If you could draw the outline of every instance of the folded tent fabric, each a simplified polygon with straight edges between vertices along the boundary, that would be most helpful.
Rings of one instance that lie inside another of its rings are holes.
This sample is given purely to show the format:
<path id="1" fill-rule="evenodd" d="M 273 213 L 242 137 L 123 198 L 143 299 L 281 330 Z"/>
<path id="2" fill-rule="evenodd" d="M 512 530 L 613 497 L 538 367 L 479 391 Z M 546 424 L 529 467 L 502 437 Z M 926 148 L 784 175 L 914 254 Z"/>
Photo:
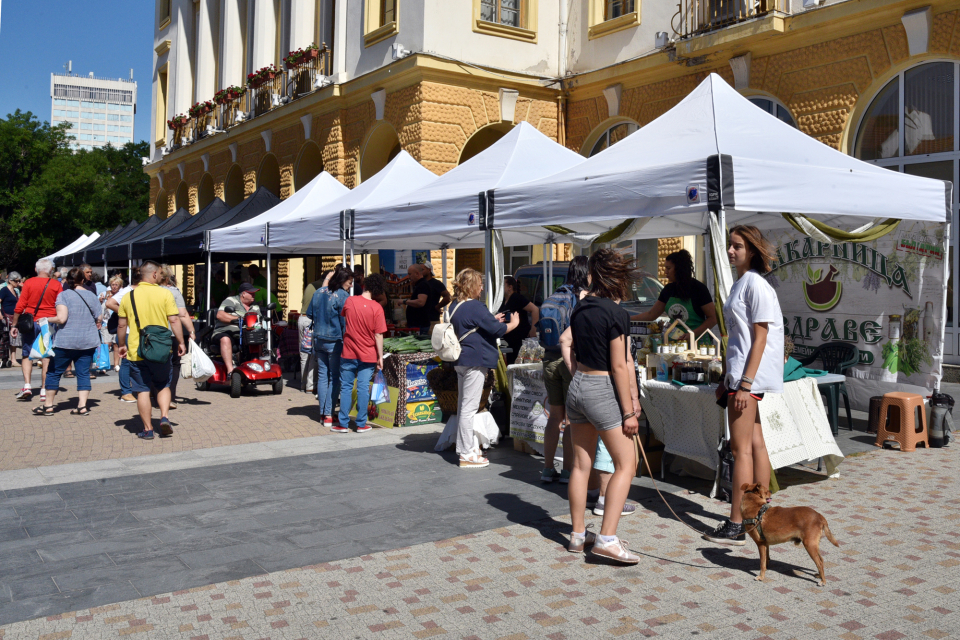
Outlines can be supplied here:
<path id="1" fill-rule="evenodd" d="M 219 217 L 231 209 L 219 197 L 215 199 L 194 215 L 189 217 L 173 228 L 165 230 L 163 234 L 135 242 L 131 245 L 131 254 L 134 259 L 152 259 L 157 260 L 162 259 L 165 253 L 163 245 L 165 238 L 172 237 L 186 233 L 192 229 L 205 224 Z"/>
<path id="2" fill-rule="evenodd" d="M 325 202 L 314 199 L 275 222 L 270 222 L 269 241 L 271 252 L 295 254 L 328 252 L 339 253 L 342 247 L 339 233 L 341 210 L 373 207 L 396 198 L 404 194 L 417 192 L 438 179 L 437 175 L 424 167 L 405 151 L 401 151 L 382 170 L 339 198 Z"/>

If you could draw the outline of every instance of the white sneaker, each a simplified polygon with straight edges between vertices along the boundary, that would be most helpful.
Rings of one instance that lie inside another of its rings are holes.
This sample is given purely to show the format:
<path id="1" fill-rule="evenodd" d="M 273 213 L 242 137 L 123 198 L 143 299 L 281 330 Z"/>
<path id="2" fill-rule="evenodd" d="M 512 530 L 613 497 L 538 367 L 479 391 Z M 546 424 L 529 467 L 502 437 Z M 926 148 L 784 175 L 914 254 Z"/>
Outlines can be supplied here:
<path id="1" fill-rule="evenodd" d="M 40 401 L 43 402 L 46 400 L 46 391 L 45 389 L 41 389 L 39 397 Z"/>
<path id="2" fill-rule="evenodd" d="M 591 550 L 591 554 L 604 559 L 631 565 L 639 563 L 640 559 L 638 555 L 632 553 L 627 549 L 626 542 L 618 538 L 606 545 L 602 543 L 598 536 Z"/>

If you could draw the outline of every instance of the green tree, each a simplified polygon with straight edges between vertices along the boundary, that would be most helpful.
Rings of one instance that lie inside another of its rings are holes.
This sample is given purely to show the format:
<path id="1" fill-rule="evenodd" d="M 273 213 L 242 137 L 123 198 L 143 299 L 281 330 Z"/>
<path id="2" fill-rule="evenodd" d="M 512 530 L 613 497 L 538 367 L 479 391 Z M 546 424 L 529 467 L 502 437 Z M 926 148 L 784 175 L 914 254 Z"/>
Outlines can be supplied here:
<path id="1" fill-rule="evenodd" d="M 133 220 L 142 221 L 147 215 L 149 195 L 149 177 L 143 172 L 141 158 L 149 154 L 149 144 L 144 142 L 73 152 L 69 149 L 70 136 L 65 125 L 51 126 L 36 120 L 32 114 L 18 112 L 0 121 L 0 177 L 5 178 L 0 191 L 0 268 L 17 268 L 29 274 L 36 259 L 63 247 L 81 235 L 110 229 Z"/>

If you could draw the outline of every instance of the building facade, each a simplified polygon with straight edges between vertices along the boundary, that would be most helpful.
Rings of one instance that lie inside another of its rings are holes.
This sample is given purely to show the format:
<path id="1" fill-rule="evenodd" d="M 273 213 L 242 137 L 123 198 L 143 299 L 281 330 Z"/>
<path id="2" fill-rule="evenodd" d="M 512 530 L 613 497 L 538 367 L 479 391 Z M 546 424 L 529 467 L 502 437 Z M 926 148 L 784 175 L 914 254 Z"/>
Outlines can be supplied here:
<path id="1" fill-rule="evenodd" d="M 150 163 L 152 213 L 165 216 L 184 206 L 194 213 L 216 196 L 233 205 L 262 185 L 285 198 L 324 169 L 352 188 L 377 171 L 401 148 L 439 175 L 490 145 L 514 124 L 525 120 L 568 148 L 589 156 L 626 137 L 673 106 L 710 73 L 718 73 L 757 106 L 833 148 L 891 169 L 958 182 L 960 167 L 960 2 L 895 0 L 761 0 L 755 4 L 720 0 L 680 0 L 679 4 L 629 0 L 158 0 L 155 34 L 154 132 Z M 266 68 L 253 82 L 264 82 L 172 132 L 166 120 L 230 86 L 244 87 L 247 76 Z M 697 248 L 695 241 L 677 239 L 626 245 L 648 270 L 659 269 L 666 249 Z M 309 260 L 278 265 L 283 280 L 274 284 L 298 303 L 297 287 L 316 273 Z M 959 361 L 956 300 L 951 276 L 946 348 L 947 361 Z M 512 266 L 542 258 L 541 247 L 514 247 L 506 263 Z M 290 52 L 316 44 L 318 56 L 288 70 L 284 59 Z M 960 204 L 955 190 L 953 233 Z M 569 256 L 569 248 L 555 249 L 557 257 Z M 472 258 L 451 259 L 451 269 Z"/>
<path id="2" fill-rule="evenodd" d="M 137 83 L 132 80 L 132 71 L 130 80 L 98 78 L 92 72 L 87 76 L 51 73 L 51 124 L 67 123 L 74 139 L 70 146 L 75 149 L 93 149 L 111 144 L 116 147 L 134 141 L 134 127 L 136 111 Z"/>

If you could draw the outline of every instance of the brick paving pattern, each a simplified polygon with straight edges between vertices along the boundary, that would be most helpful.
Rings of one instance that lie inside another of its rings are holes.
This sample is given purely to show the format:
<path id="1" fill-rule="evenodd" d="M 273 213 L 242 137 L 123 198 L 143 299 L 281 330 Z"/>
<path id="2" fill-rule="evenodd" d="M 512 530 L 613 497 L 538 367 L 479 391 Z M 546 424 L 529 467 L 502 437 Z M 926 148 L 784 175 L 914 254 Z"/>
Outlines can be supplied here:
<path id="1" fill-rule="evenodd" d="M 315 397 L 288 386 L 280 396 L 273 396 L 266 387 L 237 399 L 231 399 L 223 386 L 202 393 L 188 380 L 181 380 L 177 394 L 187 399 L 169 414 L 175 430 L 173 437 L 142 441 L 134 435 L 142 426 L 133 403 L 120 402 L 116 375 L 111 374 L 108 382 L 94 384 L 90 397 L 91 416 L 82 418 L 68 414 L 77 404 L 74 380 L 64 380 L 57 398 L 58 413 L 51 417 L 33 416 L 30 410 L 40 404 L 38 395 L 30 402 L 16 402 L 13 390 L 0 390 L 0 414 L 3 418 L 3 427 L 0 431 L 0 471 L 206 449 L 217 447 L 292 439 L 330 434 L 318 421 L 318 407 Z M 155 425 L 159 420 L 159 410 L 154 409 Z"/>
<path id="2" fill-rule="evenodd" d="M 840 478 L 793 485 L 775 496 L 775 505 L 812 505 L 826 516 L 842 547 L 823 544 L 828 586 L 816 587 L 815 567 L 803 549 L 787 545 L 774 546 L 766 584 L 754 581 L 760 561 L 754 544 L 735 549 L 707 544 L 675 521 L 646 510 L 622 521 L 620 532 L 643 557 L 639 566 L 626 568 L 594 563 L 565 551 L 568 521 L 559 517 L 324 564 L 278 572 L 23 622 L 0 628 L 0 638 L 30 639 L 127 637 L 203 639 L 250 638 L 550 638 L 623 637 L 798 638 L 954 638 L 960 623 L 959 543 L 954 525 L 960 518 L 960 501 L 950 487 L 960 468 L 956 448 L 905 453 L 878 451 L 845 460 Z M 726 505 L 684 491 L 671 495 L 672 504 L 712 525 Z"/>

